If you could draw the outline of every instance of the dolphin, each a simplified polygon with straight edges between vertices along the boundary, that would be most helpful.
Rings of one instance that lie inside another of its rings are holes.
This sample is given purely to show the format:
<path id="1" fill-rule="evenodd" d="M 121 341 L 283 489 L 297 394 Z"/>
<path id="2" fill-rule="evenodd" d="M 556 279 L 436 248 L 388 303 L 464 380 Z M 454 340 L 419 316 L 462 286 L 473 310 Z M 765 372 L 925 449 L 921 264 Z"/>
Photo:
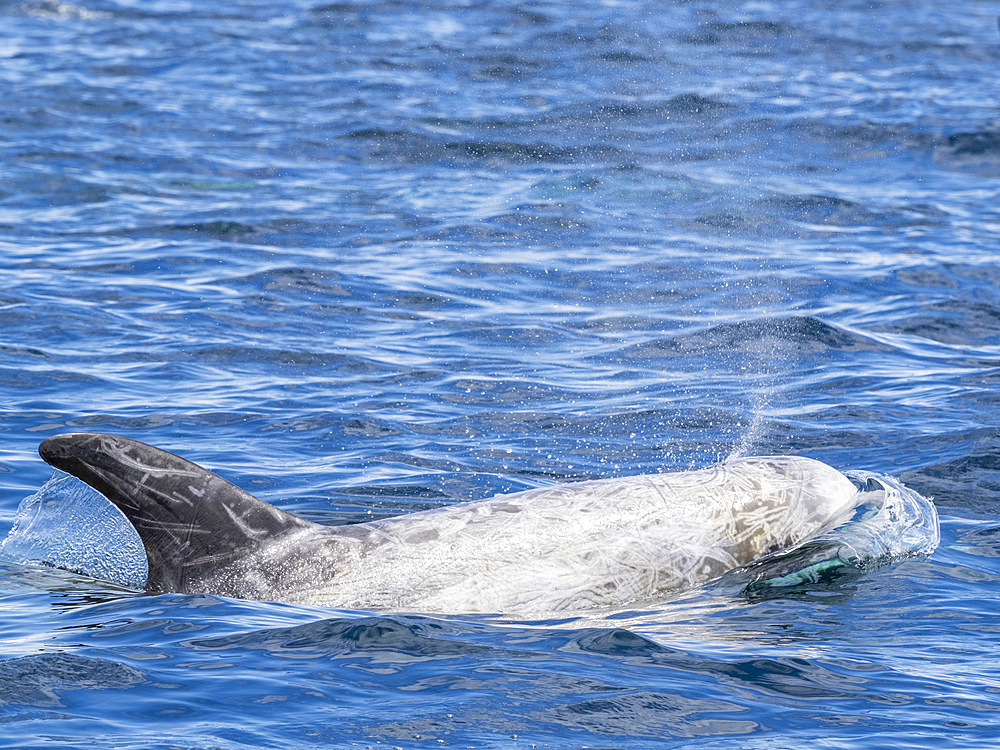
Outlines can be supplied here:
<path id="1" fill-rule="evenodd" d="M 569 483 L 353 525 L 327 526 L 303 520 L 257 498 L 207 470 L 176 455 L 126 437 L 93 433 L 68 433 L 46 439 L 38 449 L 46 462 L 86 482 L 116 505 L 136 529 L 148 558 L 147 592 L 207 593 L 245 599 L 324 605 L 337 608 L 432 613 L 495 613 L 518 616 L 606 610 L 664 598 L 707 582 L 770 553 L 799 545 L 851 518 L 859 493 L 847 476 L 820 461 L 799 457 L 753 457 L 732 459 L 706 469 Z"/>

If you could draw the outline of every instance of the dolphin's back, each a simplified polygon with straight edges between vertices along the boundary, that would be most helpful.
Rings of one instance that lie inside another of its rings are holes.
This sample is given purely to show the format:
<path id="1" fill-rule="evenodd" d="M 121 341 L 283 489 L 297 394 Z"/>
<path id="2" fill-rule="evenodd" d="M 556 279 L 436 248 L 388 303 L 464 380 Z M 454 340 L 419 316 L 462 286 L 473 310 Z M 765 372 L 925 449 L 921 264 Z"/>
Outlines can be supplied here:
<path id="1" fill-rule="evenodd" d="M 619 606 L 695 586 L 770 552 L 801 543 L 850 514 L 856 488 L 843 474 L 815 460 L 794 457 L 742 458 L 704 470 L 572 483 L 350 526 L 325 527 L 294 517 L 256 498 L 205 469 L 165 451 L 122 437 L 98 434 L 66 434 L 44 440 L 38 451 L 49 463 L 84 480 L 116 504 L 135 527 L 145 547 L 149 564 L 148 590 L 206 593 L 349 608 L 444 612 L 496 612 L 526 614 Z"/>
<path id="2" fill-rule="evenodd" d="M 843 474 L 816 460 L 793 457 L 739 459 L 702 470 L 573 483 L 367 523 L 368 536 L 348 542 L 338 576 L 313 593 L 316 601 L 336 606 L 360 606 L 445 612 L 468 611 L 536 613 L 606 607 L 655 598 L 696 586 L 768 553 L 804 542 L 821 530 L 850 516 L 857 489 Z"/>

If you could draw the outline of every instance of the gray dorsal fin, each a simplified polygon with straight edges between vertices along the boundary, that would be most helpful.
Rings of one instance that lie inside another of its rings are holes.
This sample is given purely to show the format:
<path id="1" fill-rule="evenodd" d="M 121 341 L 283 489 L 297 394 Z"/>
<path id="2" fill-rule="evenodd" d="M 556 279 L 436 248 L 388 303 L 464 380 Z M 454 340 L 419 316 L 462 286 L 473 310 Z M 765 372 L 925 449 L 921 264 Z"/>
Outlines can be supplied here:
<path id="1" fill-rule="evenodd" d="M 218 580 L 220 571 L 234 568 L 240 561 L 260 550 L 262 543 L 316 525 L 281 511 L 195 464 L 166 451 L 125 437 L 94 433 L 69 433 L 48 438 L 39 447 L 40 456 L 49 464 L 86 482 L 114 503 L 135 527 L 145 548 L 149 567 L 147 590 L 154 592 L 190 592 L 212 590 L 211 581 Z"/>

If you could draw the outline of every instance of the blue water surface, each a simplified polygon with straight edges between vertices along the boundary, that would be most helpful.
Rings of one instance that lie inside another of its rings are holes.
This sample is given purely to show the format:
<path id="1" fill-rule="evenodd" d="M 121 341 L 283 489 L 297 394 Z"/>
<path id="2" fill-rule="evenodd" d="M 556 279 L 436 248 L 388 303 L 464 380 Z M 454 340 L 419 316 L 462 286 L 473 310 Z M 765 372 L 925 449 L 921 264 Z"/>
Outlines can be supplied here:
<path id="1" fill-rule="evenodd" d="M 52 476 L 35 451 L 44 437 L 69 430 L 119 433 L 184 454 L 277 506 L 322 523 L 355 522 L 567 481 L 701 466 L 731 454 L 802 454 L 839 467 L 891 474 L 938 505 L 942 539 L 937 551 L 761 597 L 716 584 L 621 617 L 513 622 L 478 616 L 385 615 L 177 594 L 156 596 L 46 565 L 0 560 L 0 745 L 7 747 L 165 748 L 460 747 L 978 748 L 995 746 L 1000 733 L 997 627 L 1000 561 L 1000 2 L 891 2 L 417 2 L 17 0 L 0 5 L 0 536 L 12 529 L 19 504 Z"/>

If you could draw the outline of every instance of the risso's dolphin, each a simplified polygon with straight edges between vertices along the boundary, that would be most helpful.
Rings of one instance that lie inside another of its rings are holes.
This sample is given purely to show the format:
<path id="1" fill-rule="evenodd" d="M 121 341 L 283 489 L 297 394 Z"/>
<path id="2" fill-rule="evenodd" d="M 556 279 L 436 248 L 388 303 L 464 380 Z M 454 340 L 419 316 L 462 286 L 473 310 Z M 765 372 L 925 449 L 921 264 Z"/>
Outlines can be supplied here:
<path id="1" fill-rule="evenodd" d="M 38 452 L 50 464 L 83 480 L 112 501 L 134 525 L 148 556 L 147 591 L 201 593 L 344 608 L 439 613 L 487 612 L 521 615 L 618 607 L 653 600 L 703 583 L 769 553 L 797 545 L 852 516 L 857 490 L 842 473 L 816 460 L 797 457 L 740 458 L 702 470 L 570 483 L 354 525 L 330 527 L 300 519 L 252 496 L 213 473 L 175 455 L 128 438 L 104 434 L 75 433 L 53 436 L 42 443 Z"/>

